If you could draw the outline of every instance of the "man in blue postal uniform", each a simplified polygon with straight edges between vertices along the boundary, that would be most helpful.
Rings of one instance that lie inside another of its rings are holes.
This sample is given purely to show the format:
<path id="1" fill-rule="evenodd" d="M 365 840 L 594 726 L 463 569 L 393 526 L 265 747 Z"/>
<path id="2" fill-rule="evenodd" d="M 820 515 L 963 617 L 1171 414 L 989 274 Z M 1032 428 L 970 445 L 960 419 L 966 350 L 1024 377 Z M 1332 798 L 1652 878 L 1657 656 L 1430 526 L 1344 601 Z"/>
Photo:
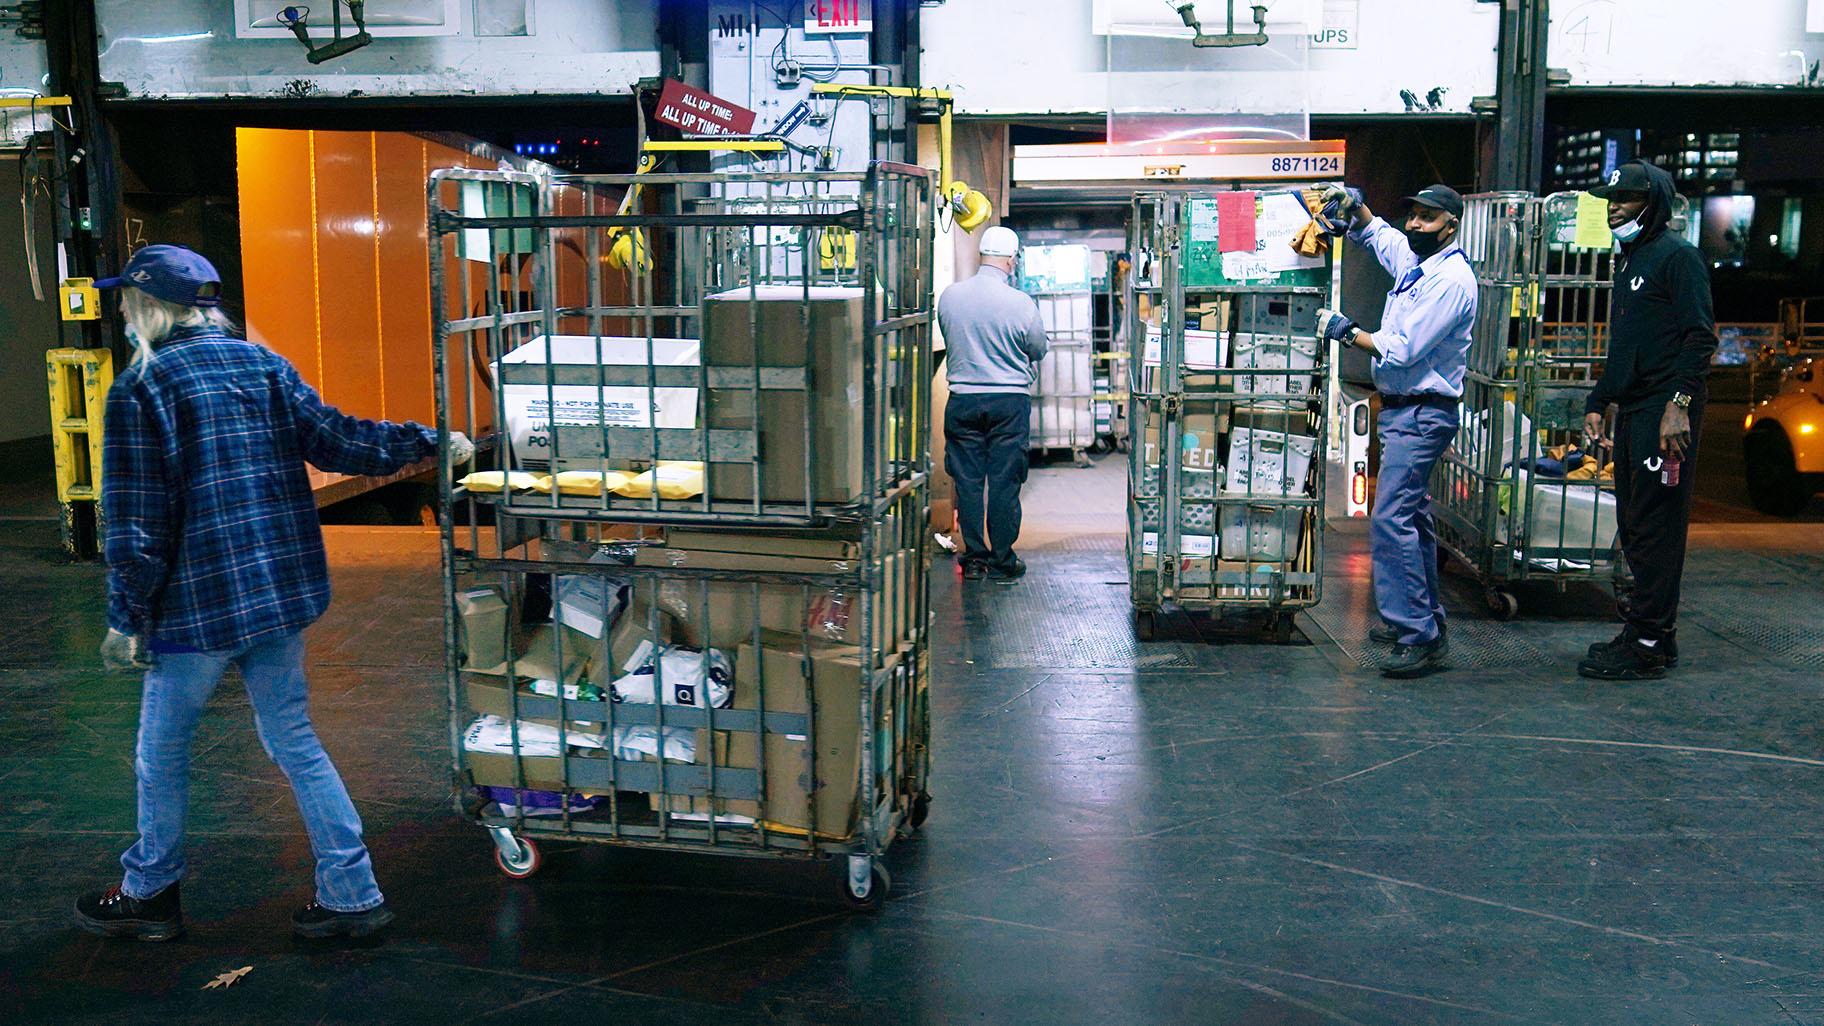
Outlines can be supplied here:
<path id="1" fill-rule="evenodd" d="M 1326 191 L 1323 218 L 1334 223 L 1346 220 L 1349 240 L 1368 249 L 1394 279 L 1377 332 L 1369 333 L 1339 311 L 1319 311 L 1319 335 L 1371 353 L 1374 382 L 1382 403 L 1378 426 L 1382 448 L 1371 532 L 1375 600 L 1383 625 L 1370 633 L 1373 640 L 1394 645 L 1381 669 L 1386 676 L 1410 679 L 1441 668 L 1449 647 L 1438 576 L 1437 538 L 1427 491 L 1433 469 L 1455 437 L 1477 302 L 1477 280 L 1457 240 L 1464 200 L 1454 189 L 1434 184 L 1405 199 L 1408 209 L 1403 231 L 1374 215 L 1355 190 L 1335 185 Z"/>

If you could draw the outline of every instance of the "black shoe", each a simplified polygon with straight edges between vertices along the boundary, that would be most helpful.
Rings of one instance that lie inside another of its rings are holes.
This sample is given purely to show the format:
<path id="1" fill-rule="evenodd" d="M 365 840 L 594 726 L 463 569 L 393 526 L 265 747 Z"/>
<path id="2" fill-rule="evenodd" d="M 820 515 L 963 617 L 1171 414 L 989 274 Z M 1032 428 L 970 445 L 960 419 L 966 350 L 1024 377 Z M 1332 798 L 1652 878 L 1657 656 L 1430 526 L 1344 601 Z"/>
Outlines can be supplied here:
<path id="1" fill-rule="evenodd" d="M 1638 639 L 1631 639 L 1624 643 L 1607 646 L 1578 664 L 1578 674 L 1592 679 L 1628 681 L 1664 678 L 1670 663 L 1666 653 L 1659 650 L 1660 646 L 1647 646 Z"/>
<path id="2" fill-rule="evenodd" d="M 1026 564 L 1016 556 L 1012 558 L 1010 564 L 993 566 L 992 573 L 998 583 L 1009 583 L 1023 577 L 1027 571 Z"/>
<path id="3" fill-rule="evenodd" d="M 963 579 L 967 581 L 978 581 L 984 579 L 987 574 L 986 564 L 975 561 L 966 561 L 961 563 L 961 574 Z"/>
<path id="4" fill-rule="evenodd" d="M 1403 679 L 1415 678 L 1443 668 L 1444 657 L 1448 652 L 1448 642 L 1441 636 L 1431 641 L 1415 645 L 1396 644 L 1390 656 L 1380 664 L 1382 675 L 1390 678 Z"/>
<path id="5" fill-rule="evenodd" d="M 1590 645 L 1586 655 L 1591 659 L 1596 659 L 1606 651 L 1634 642 L 1639 636 L 1632 625 L 1624 625 L 1620 633 L 1611 640 Z M 1662 657 L 1667 668 L 1676 668 L 1679 662 L 1675 632 L 1660 640 L 1656 648 Z"/>
<path id="6" fill-rule="evenodd" d="M 1387 624 L 1383 624 L 1370 630 L 1368 637 L 1370 641 L 1378 644 L 1389 645 L 1396 644 L 1403 633 L 1399 628 Z M 1447 625 L 1440 625 L 1440 639 L 1447 636 Z"/>
<path id="7" fill-rule="evenodd" d="M 86 931 L 103 936 L 158 942 L 172 940 L 184 933 L 179 887 L 175 882 L 150 898 L 142 900 L 127 895 L 119 885 L 78 898 L 73 911 L 79 924 Z"/>
<path id="8" fill-rule="evenodd" d="M 293 933 L 298 937 L 318 939 L 340 936 L 367 937 L 383 929 L 397 917 L 383 904 L 361 912 L 345 912 L 329 909 L 312 900 L 292 916 Z"/>

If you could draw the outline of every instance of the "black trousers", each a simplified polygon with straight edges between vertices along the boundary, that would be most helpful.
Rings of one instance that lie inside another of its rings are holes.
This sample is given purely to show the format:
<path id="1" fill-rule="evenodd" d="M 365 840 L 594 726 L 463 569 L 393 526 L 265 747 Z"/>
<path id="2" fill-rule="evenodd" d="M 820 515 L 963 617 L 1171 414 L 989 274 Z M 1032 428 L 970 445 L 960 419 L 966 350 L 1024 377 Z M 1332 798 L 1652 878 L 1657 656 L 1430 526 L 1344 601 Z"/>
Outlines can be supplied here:
<path id="1" fill-rule="evenodd" d="M 946 468 L 956 485 L 956 503 L 964 539 L 962 560 L 1000 568 L 1013 565 L 1013 547 L 1021 529 L 1020 489 L 1028 474 L 1031 397 L 1023 393 L 960 394 L 952 392 L 945 411 Z"/>
<path id="2" fill-rule="evenodd" d="M 1664 406 L 1619 415 L 1614 429 L 1615 486 L 1620 544 L 1633 576 L 1633 586 L 1623 605 L 1623 618 L 1645 639 L 1669 638 L 1675 630 L 1695 478 L 1695 455 L 1701 431 L 1703 401 L 1694 401 L 1689 411 L 1692 437 L 1675 486 L 1662 483 L 1671 463 L 1660 454 L 1659 433 Z"/>

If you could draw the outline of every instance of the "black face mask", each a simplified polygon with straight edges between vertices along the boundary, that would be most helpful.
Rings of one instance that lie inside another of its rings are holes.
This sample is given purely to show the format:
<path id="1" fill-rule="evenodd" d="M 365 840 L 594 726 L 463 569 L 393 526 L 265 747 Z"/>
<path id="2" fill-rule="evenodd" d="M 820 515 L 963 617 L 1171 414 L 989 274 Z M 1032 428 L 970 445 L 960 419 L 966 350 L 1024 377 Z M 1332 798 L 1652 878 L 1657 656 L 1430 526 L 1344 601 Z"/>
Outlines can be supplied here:
<path id="1" fill-rule="evenodd" d="M 1412 251 L 1421 260 L 1426 259 L 1438 252 L 1444 245 L 1440 237 L 1440 231 L 1424 231 L 1406 227 L 1404 234 Z"/>

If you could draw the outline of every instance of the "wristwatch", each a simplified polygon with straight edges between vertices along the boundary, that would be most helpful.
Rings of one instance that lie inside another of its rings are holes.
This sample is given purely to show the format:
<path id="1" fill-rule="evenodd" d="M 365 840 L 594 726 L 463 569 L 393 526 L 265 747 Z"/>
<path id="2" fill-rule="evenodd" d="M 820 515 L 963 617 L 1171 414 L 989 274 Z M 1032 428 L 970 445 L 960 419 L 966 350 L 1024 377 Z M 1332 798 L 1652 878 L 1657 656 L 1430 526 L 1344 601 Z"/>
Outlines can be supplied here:
<path id="1" fill-rule="evenodd" d="M 1682 409 L 1688 409 L 1693 401 L 1693 397 L 1680 391 L 1674 393 L 1671 399 L 1672 404 Z"/>

